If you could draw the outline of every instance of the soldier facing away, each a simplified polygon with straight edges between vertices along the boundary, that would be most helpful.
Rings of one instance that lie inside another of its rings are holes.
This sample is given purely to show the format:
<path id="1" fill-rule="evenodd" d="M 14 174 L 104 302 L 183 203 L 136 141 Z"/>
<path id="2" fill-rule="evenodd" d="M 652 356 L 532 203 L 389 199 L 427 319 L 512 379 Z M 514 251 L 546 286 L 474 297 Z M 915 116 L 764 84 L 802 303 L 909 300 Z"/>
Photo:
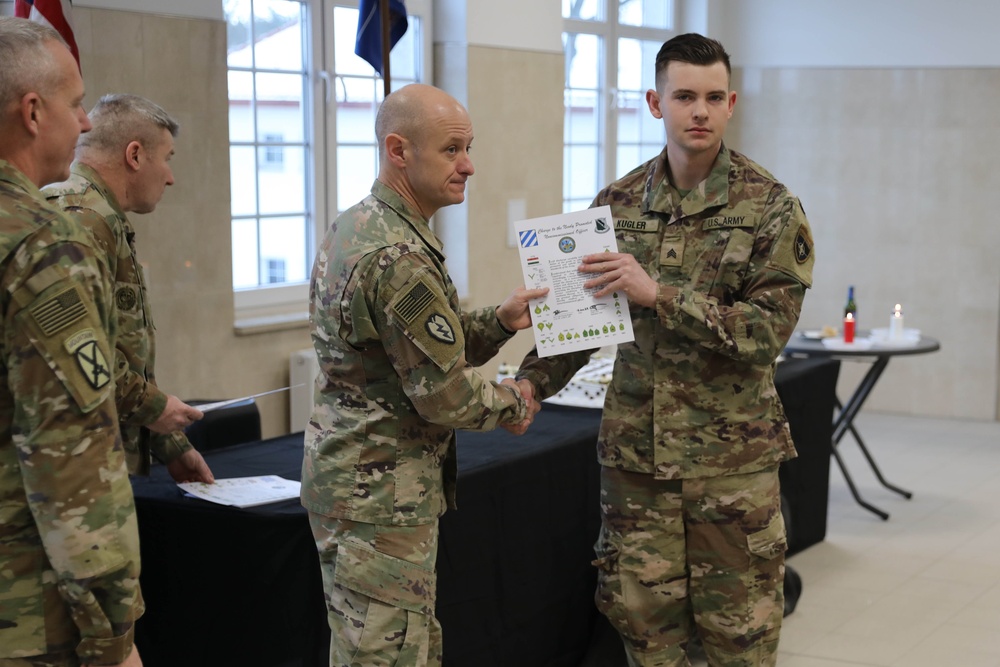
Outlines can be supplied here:
<path id="1" fill-rule="evenodd" d="M 464 313 L 446 267 L 442 246 L 427 221 L 439 208 L 464 201 L 466 180 L 475 172 L 469 154 L 473 137 L 469 114 L 454 98 L 431 86 L 412 83 L 386 97 L 375 119 L 381 169 L 369 196 L 340 215 L 328 231 L 315 262 L 311 287 L 311 333 L 321 368 L 313 411 L 306 432 L 301 492 L 319 552 L 332 632 L 330 665 L 440 665 L 442 632 L 434 615 L 439 518 L 454 502 L 456 467 L 455 428 L 483 430 L 530 421 L 539 405 L 524 399 L 511 380 L 504 386 L 485 380 L 472 366 L 489 360 L 517 330 L 529 327 L 528 301 L 548 291 L 518 289 L 499 306 Z"/>
<path id="2" fill-rule="evenodd" d="M 133 644 L 133 625 L 144 610 L 139 587 L 139 548 L 134 504 L 117 425 L 111 364 L 115 328 L 109 280 L 80 230 L 46 202 L 38 187 L 67 177 L 77 137 L 91 127 L 82 105 L 84 87 L 74 57 L 55 31 L 23 19 L 0 17 L 0 207 L 0 332 L 3 341 L 0 362 L 0 665 L 4 667 L 75 667 L 82 665 L 142 666 Z"/>
<path id="3" fill-rule="evenodd" d="M 656 57 L 656 88 L 645 93 L 650 113 L 665 124 L 667 143 L 661 154 L 599 192 L 593 206 L 611 205 L 619 251 L 585 257 L 579 271 L 594 274 L 585 284 L 598 298 L 619 291 L 629 299 L 636 341 L 619 346 L 599 436 L 602 527 L 596 547 L 598 573 L 597 606 L 622 636 L 631 666 L 668 667 L 689 665 L 686 651 L 691 637 L 698 636 L 713 667 L 758 667 L 775 664 L 782 615 L 785 530 L 780 510 L 778 464 L 796 455 L 773 381 L 775 362 L 794 329 L 813 270 L 811 230 L 798 200 L 763 168 L 723 144 L 723 134 L 736 102 L 736 93 L 730 90 L 730 60 L 721 43 L 690 33 L 666 41 Z M 556 393 L 590 356 L 585 352 L 541 359 L 529 352 L 516 375 L 523 393 L 541 399 Z"/>

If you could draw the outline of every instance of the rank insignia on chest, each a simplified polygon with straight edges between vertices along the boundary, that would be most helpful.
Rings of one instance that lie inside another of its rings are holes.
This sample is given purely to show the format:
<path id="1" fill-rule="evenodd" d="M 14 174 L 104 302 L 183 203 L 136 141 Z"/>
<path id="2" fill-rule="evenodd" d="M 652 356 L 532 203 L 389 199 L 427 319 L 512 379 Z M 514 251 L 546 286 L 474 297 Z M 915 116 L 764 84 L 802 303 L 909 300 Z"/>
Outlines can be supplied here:
<path id="1" fill-rule="evenodd" d="M 438 313 L 434 313 L 429 317 L 425 323 L 425 328 L 432 338 L 440 342 L 450 345 L 456 342 L 455 332 L 446 318 Z"/>
<path id="2" fill-rule="evenodd" d="M 660 261 L 660 266 L 677 267 L 682 266 L 685 241 L 683 237 L 669 237 L 663 239 L 661 246 Z"/>
<path id="3" fill-rule="evenodd" d="M 121 310 L 130 311 L 134 309 L 137 303 L 137 296 L 135 290 L 130 287 L 122 287 L 117 290 L 115 295 L 117 307 Z"/>

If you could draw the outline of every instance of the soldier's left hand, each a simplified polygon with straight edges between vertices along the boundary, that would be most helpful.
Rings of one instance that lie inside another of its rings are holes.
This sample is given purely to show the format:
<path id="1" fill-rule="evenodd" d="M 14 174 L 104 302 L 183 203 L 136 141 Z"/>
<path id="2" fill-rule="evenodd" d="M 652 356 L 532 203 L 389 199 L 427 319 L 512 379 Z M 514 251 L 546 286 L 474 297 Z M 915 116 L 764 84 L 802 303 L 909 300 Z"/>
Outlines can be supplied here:
<path id="1" fill-rule="evenodd" d="M 192 448 L 177 458 L 166 464 L 168 471 L 175 482 L 195 482 L 214 483 L 214 476 L 200 452 Z"/>
<path id="2" fill-rule="evenodd" d="M 524 420 L 516 424 L 503 424 L 503 428 L 515 435 L 523 435 L 531 424 L 535 416 L 541 409 L 541 403 L 534 398 L 535 393 L 534 386 L 526 379 L 515 381 L 511 378 L 506 378 L 500 383 L 514 387 L 519 390 L 527 405 L 527 412 Z"/>
<path id="3" fill-rule="evenodd" d="M 522 285 L 513 292 L 496 310 L 496 315 L 500 323 L 509 331 L 516 331 L 528 328 L 531 324 L 529 305 L 529 300 L 543 298 L 548 292 L 548 288 L 532 289 L 527 289 Z"/>
<path id="4" fill-rule="evenodd" d="M 625 253 L 599 253 L 583 257 L 579 271 L 585 273 L 597 273 L 601 274 L 584 282 L 584 288 L 600 288 L 593 296 L 602 297 L 617 291 L 622 292 L 629 302 L 648 307 L 654 307 L 656 302 L 657 284 L 638 263 L 633 255 Z"/>

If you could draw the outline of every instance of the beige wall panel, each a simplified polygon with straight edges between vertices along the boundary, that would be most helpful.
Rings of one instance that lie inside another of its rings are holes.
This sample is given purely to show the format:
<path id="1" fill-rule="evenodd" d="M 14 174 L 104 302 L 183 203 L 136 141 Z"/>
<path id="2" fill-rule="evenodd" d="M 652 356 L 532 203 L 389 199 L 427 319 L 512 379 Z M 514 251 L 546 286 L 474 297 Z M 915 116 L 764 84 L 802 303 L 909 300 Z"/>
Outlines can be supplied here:
<path id="1" fill-rule="evenodd" d="M 523 282 L 517 248 L 508 248 L 508 200 L 525 199 L 527 218 L 560 213 L 562 204 L 563 70 L 564 57 L 560 54 L 470 46 L 468 50 L 468 106 L 473 122 L 475 137 L 472 151 L 476 172 L 469 182 L 469 238 L 470 308 L 498 304 Z M 483 375 L 492 379 L 500 362 L 517 363 L 532 346 L 531 331 L 523 331 L 507 344 L 498 356 L 483 367 Z"/>
<path id="2" fill-rule="evenodd" d="M 1000 319 L 1000 227 L 995 220 L 995 193 L 1000 191 L 1000 173 L 993 164 L 1000 147 L 1000 69 L 747 69 L 735 71 L 734 86 L 739 94 L 730 142 L 769 169 L 802 199 L 816 239 L 815 285 L 807 297 L 800 324 L 809 327 L 839 324 L 848 284 L 856 285 L 860 328 L 886 327 L 894 303 L 902 303 L 907 324 L 942 341 L 940 353 L 892 360 L 865 408 L 885 411 L 951 417 L 994 419 L 998 413 L 998 323 Z M 842 371 L 841 396 L 845 399 L 868 366 L 846 362 Z"/>

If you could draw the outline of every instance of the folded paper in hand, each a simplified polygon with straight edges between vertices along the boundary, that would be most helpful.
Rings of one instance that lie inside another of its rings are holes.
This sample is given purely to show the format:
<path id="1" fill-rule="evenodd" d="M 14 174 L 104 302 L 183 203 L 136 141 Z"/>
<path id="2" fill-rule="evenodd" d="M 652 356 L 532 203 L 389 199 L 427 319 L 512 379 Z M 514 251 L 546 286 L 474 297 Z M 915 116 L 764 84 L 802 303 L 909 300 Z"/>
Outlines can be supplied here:
<path id="1" fill-rule="evenodd" d="M 291 499 L 298 498 L 300 494 L 301 483 L 274 475 L 220 479 L 211 484 L 199 482 L 186 482 L 176 484 L 191 496 L 219 504 L 245 508 Z"/>

